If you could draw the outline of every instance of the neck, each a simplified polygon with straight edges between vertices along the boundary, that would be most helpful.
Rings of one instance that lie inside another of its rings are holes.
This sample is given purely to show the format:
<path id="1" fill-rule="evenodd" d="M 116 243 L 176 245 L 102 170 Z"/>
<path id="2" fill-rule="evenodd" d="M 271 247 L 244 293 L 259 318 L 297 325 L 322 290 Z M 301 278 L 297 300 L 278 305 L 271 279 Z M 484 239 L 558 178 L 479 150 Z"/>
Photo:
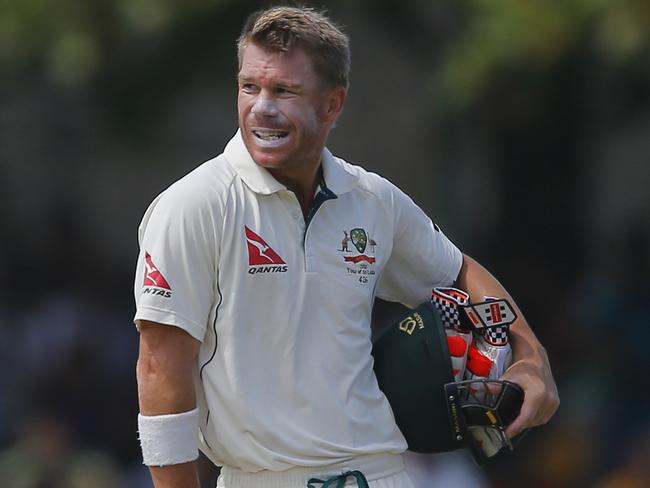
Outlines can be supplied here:
<path id="1" fill-rule="evenodd" d="M 284 185 L 296 195 L 302 210 L 303 216 L 306 217 L 312 205 L 316 189 L 320 181 L 322 172 L 321 164 L 320 163 L 314 168 L 309 168 L 302 174 L 289 176 L 277 173 L 276 171 L 270 170 L 269 171 L 275 179 Z"/>

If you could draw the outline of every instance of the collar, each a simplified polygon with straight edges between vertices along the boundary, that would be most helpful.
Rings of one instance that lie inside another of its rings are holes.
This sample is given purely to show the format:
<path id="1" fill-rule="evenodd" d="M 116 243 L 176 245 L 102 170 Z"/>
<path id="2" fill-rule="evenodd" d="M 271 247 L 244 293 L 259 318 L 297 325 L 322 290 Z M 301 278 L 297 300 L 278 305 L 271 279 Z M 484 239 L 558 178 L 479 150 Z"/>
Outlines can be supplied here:
<path id="1" fill-rule="evenodd" d="M 258 194 L 271 194 L 287 188 L 276 180 L 268 171 L 253 160 L 244 143 L 240 129 L 225 147 L 224 156 L 249 188 Z M 327 188 L 338 195 L 351 191 L 358 182 L 359 176 L 353 168 L 332 155 L 329 149 L 324 148 L 322 158 L 323 177 Z"/>

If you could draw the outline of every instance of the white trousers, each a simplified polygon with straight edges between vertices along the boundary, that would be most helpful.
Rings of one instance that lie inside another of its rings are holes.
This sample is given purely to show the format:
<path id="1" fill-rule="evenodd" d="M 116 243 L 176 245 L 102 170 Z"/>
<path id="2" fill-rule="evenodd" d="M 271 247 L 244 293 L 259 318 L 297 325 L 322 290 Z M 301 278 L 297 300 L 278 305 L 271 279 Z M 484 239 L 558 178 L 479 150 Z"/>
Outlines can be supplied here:
<path id="1" fill-rule="evenodd" d="M 324 480 L 348 471 L 358 470 L 366 477 L 370 488 L 415 488 L 405 470 L 401 455 L 377 455 L 361 456 L 347 462 L 321 467 L 308 468 L 298 467 L 281 472 L 262 471 L 257 473 L 249 473 L 227 466 L 223 466 L 217 482 L 217 488 L 307 488 L 308 482 L 312 477 Z M 345 484 L 345 488 L 356 488 L 357 484 L 354 477 L 350 476 Z M 320 483 L 314 483 L 315 488 L 320 488 Z"/>

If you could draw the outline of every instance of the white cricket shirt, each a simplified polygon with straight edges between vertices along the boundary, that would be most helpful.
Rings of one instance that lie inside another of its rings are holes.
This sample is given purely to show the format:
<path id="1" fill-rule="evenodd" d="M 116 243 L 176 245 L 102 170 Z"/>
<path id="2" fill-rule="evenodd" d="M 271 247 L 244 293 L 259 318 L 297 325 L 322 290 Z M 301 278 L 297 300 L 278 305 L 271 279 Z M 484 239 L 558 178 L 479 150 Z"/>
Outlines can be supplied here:
<path id="1" fill-rule="evenodd" d="M 451 284 L 460 270 L 462 254 L 409 198 L 390 182 L 323 151 L 323 178 L 309 219 L 304 219 L 296 196 L 251 159 L 238 132 L 219 157 L 204 163 L 158 196 L 147 210 L 139 230 L 140 253 L 135 281 L 136 321 L 142 319 L 180 327 L 202 343 L 199 360 L 198 403 L 202 413 L 201 450 L 214 462 L 253 472 L 265 469 L 280 471 L 296 466 L 322 466 L 347 460 L 357 455 L 404 452 L 407 444 L 396 425 L 389 404 L 377 385 L 371 355 L 370 318 L 374 296 L 415 306 L 429 298 L 432 287 Z"/>

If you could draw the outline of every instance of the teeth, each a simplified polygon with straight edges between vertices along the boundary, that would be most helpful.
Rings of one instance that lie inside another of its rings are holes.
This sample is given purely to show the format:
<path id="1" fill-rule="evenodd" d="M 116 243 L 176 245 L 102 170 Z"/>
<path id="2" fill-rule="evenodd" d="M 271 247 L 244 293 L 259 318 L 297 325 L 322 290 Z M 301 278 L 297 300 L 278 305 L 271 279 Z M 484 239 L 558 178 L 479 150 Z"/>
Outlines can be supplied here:
<path id="1" fill-rule="evenodd" d="M 287 135 L 287 132 L 283 131 L 265 130 L 261 129 L 257 129 L 252 131 L 255 135 L 257 137 L 263 140 L 268 141 L 274 141 L 284 137 Z"/>

